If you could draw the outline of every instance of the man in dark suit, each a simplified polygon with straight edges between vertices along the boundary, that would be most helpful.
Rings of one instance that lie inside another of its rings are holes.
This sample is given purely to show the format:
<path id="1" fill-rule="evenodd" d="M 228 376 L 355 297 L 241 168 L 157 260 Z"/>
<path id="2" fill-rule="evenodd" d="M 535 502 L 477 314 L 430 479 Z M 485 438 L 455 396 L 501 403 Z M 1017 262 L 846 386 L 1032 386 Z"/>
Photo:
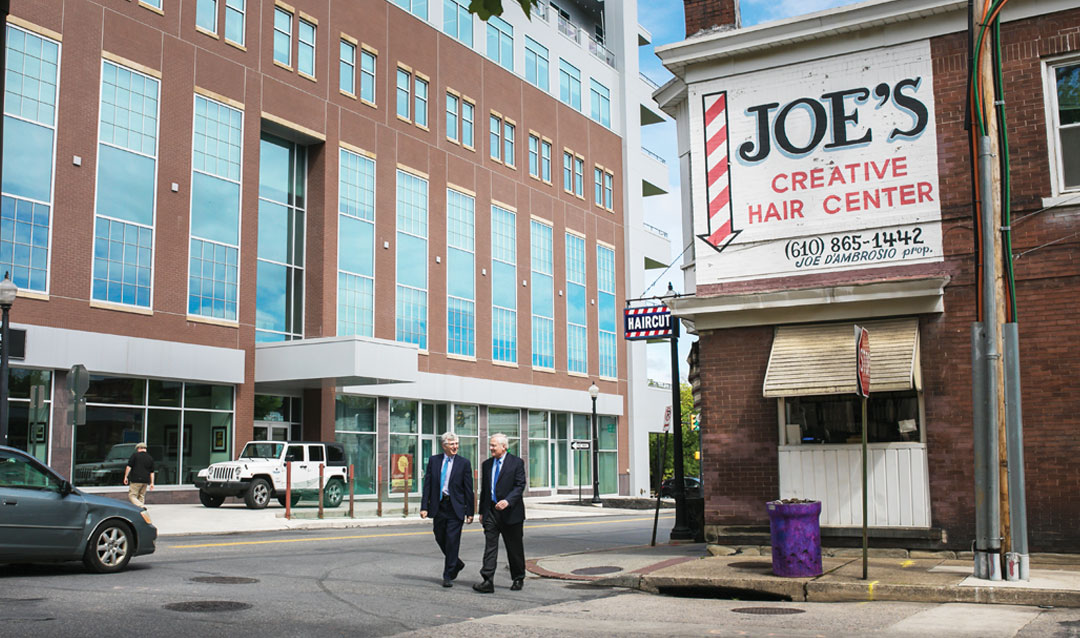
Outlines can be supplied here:
<path id="1" fill-rule="evenodd" d="M 452 587 L 452 582 L 466 565 L 459 558 L 460 539 L 463 521 L 470 524 L 473 519 L 475 498 L 471 465 L 468 459 L 458 455 L 459 441 L 457 435 L 449 432 L 443 434 L 440 438 L 444 453 L 434 455 L 429 459 L 424 477 L 420 516 L 426 518 L 431 515 L 434 522 L 434 536 L 445 557 L 442 583 L 442 587 Z"/>
<path id="2" fill-rule="evenodd" d="M 485 547 L 481 572 L 484 582 L 473 584 L 473 590 L 482 593 L 494 593 L 493 577 L 496 570 L 499 536 L 503 538 L 511 573 L 512 582 L 511 591 L 522 590 L 525 574 L 525 561 L 523 545 L 523 524 L 525 519 L 524 492 L 526 488 L 526 473 L 522 459 L 507 452 L 508 440 L 504 434 L 496 434 L 490 437 L 489 445 L 491 457 L 482 464 L 482 474 L 479 513 L 485 536 Z"/>

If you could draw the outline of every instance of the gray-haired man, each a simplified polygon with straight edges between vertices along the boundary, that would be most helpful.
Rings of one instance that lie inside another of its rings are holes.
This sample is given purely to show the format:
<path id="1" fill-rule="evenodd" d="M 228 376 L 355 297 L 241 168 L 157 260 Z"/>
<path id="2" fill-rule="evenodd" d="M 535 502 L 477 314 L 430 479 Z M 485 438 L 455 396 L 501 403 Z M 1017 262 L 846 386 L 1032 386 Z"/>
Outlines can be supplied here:
<path id="1" fill-rule="evenodd" d="M 460 536 L 463 522 L 472 523 L 475 500 L 471 465 L 468 459 L 458 455 L 459 441 L 457 435 L 449 432 L 443 434 L 440 439 L 444 453 L 433 455 L 428 461 L 423 484 L 420 517 L 425 518 L 431 515 L 434 520 L 434 536 L 445 557 L 442 583 L 442 587 L 452 587 L 452 582 L 466 565 L 459 559 Z"/>

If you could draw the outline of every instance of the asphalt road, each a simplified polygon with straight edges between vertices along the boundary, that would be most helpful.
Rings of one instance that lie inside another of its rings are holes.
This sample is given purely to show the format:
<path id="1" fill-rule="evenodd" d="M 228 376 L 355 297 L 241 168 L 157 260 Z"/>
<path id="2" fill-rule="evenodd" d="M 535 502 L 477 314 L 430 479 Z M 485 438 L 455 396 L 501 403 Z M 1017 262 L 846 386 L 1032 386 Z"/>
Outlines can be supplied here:
<path id="1" fill-rule="evenodd" d="M 502 564 L 496 575 L 496 594 L 478 595 L 469 586 L 477 580 L 483 538 L 475 522 L 463 535 L 461 552 L 467 566 L 452 589 L 440 587 L 441 557 L 428 527 L 408 526 L 217 536 L 194 536 L 163 539 L 154 555 L 134 559 L 126 572 L 115 575 L 87 574 L 79 564 L 20 566 L 0 566 L 0 637 L 154 636 L 221 636 L 228 638 L 294 636 L 500 636 L 828 636 L 886 635 L 891 636 L 1080 637 L 1080 611 L 985 605 L 931 605 L 902 603 L 804 604 L 673 598 L 530 577 L 521 592 L 509 592 L 509 574 Z M 525 536 L 527 556 L 533 557 L 648 543 L 652 518 L 631 516 L 528 522 Z M 786 614 L 759 613 L 763 610 L 792 610 Z M 246 582 L 205 582 L 240 578 Z"/>

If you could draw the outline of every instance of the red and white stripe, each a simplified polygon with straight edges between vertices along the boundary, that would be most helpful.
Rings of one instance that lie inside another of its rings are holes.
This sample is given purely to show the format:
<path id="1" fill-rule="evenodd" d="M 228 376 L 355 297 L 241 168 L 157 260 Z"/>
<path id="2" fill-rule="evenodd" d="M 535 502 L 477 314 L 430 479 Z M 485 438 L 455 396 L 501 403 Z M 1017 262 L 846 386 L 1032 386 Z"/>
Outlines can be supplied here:
<path id="1" fill-rule="evenodd" d="M 670 328 L 665 330 L 630 331 L 626 334 L 627 338 L 634 338 L 658 336 L 670 336 Z"/>
<path id="2" fill-rule="evenodd" d="M 636 315 L 667 312 L 668 308 L 665 306 L 657 306 L 653 307 L 649 307 L 629 308 L 625 309 L 625 315 Z"/>
<path id="3" fill-rule="evenodd" d="M 726 110 L 726 91 L 704 97 L 704 114 L 705 128 L 709 235 L 707 240 L 716 247 L 721 244 L 732 234 L 732 218 L 728 172 L 729 150 Z"/>

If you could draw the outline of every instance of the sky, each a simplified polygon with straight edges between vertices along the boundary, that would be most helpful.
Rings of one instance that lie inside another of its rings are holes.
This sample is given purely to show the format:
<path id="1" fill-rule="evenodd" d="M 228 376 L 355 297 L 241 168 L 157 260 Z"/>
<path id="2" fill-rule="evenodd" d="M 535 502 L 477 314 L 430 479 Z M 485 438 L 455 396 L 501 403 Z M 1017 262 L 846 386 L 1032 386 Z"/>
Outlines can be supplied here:
<path id="1" fill-rule="evenodd" d="M 671 241 L 673 266 L 666 271 L 654 270 L 646 272 L 647 290 L 630 291 L 628 296 L 637 297 L 664 293 L 670 281 L 676 291 L 682 291 L 681 254 L 688 245 L 682 236 L 678 163 L 675 126 L 672 121 L 643 127 L 642 145 L 666 160 L 669 173 L 669 193 L 646 198 L 645 222 L 667 232 Z M 641 72 L 661 86 L 673 77 L 663 66 L 654 53 L 654 47 L 685 40 L 683 0 L 638 0 L 638 22 L 652 34 L 653 44 L 639 48 Z M 740 0 L 742 23 L 744 27 L 806 14 L 855 3 L 856 0 Z M 649 378 L 663 382 L 670 382 L 670 348 L 667 342 L 647 345 Z M 686 356 L 695 337 L 685 334 L 680 340 L 680 378 L 685 381 L 687 372 Z"/>

